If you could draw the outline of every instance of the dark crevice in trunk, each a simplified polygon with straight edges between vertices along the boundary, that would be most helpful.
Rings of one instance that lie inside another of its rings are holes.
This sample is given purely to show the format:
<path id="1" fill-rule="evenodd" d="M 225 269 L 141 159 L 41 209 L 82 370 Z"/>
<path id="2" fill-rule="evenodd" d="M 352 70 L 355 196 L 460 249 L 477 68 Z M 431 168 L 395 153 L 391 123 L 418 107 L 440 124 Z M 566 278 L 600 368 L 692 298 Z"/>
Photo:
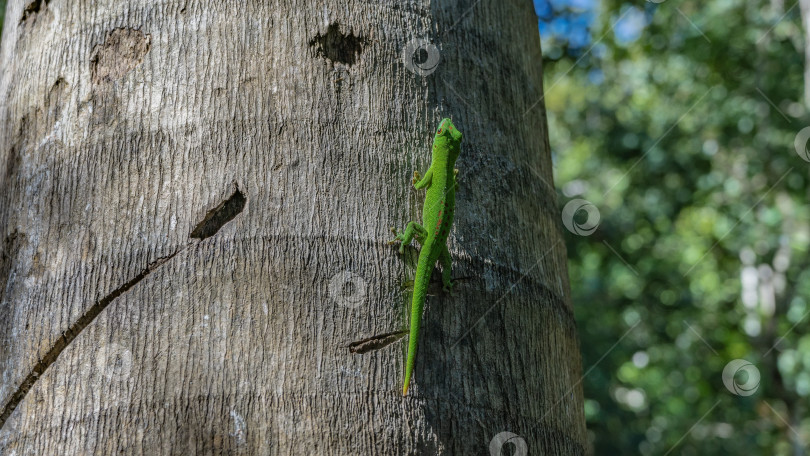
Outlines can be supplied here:
<path id="1" fill-rule="evenodd" d="M 169 255 L 159 258 L 151 263 L 137 275 L 95 303 L 75 322 L 61 335 L 42 359 L 37 362 L 0 412 L 0 430 L 4 426 L 5 422 L 31 389 L 38 379 L 84 329 L 89 326 L 110 303 L 144 279 L 159 267 L 190 246 L 200 241 L 192 240 Z M 225 224 L 237 216 L 244 208 L 246 201 L 246 197 L 237 187 L 235 192 L 231 197 L 209 212 L 190 235 L 191 238 L 204 239 L 213 235 Z"/>
<path id="2" fill-rule="evenodd" d="M 242 192 L 237 188 L 233 195 L 210 211 L 204 218 L 194 229 L 191 233 L 190 237 L 202 240 L 215 234 L 228 222 L 235 218 L 244 209 L 246 202 L 246 198 Z"/>
<path id="3" fill-rule="evenodd" d="M 179 253 L 191 244 L 187 244 L 168 256 L 162 257 L 151 263 L 136 276 L 110 293 L 94 304 L 74 323 L 60 336 L 45 356 L 36 363 L 32 370 L 12 395 L 0 414 L 0 430 L 4 425 L 6 421 L 16 408 L 18 404 L 22 401 L 41 375 L 57 360 L 60 355 L 81 332 L 94 321 L 97 316 L 115 299 L 132 288 L 156 269 Z"/>
<path id="4" fill-rule="evenodd" d="M 408 330 L 404 330 L 376 335 L 371 337 L 356 341 L 348 345 L 348 349 L 352 353 L 362 354 L 371 351 L 378 350 L 397 341 L 408 334 Z"/>

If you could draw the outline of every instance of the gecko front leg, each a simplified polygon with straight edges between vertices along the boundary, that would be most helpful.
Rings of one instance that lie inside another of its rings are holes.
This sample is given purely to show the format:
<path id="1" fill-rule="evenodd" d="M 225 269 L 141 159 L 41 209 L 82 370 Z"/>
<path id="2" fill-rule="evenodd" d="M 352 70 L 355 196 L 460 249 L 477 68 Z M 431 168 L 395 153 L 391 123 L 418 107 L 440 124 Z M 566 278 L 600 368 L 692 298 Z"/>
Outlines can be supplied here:
<path id="1" fill-rule="evenodd" d="M 404 250 L 405 246 L 409 245 L 414 237 L 420 244 L 424 243 L 427 236 L 427 232 L 423 226 L 411 220 L 407 225 L 403 233 L 398 233 L 392 226 L 390 229 L 396 238 L 388 242 L 388 244 L 393 244 L 400 243 L 399 252 L 400 254 L 404 254 Z"/>
<path id="2" fill-rule="evenodd" d="M 418 171 L 414 171 L 414 175 L 412 181 L 414 188 L 418 190 L 425 188 L 429 189 L 432 182 L 433 172 L 433 167 L 431 166 L 426 173 L 425 176 L 420 179 L 420 175 Z"/>

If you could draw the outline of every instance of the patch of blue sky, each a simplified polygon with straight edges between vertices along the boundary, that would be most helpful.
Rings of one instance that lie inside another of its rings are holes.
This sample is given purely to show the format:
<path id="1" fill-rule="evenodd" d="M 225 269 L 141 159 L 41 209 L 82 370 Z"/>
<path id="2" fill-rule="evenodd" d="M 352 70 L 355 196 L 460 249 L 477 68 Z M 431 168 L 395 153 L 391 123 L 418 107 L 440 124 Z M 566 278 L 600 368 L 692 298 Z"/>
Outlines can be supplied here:
<path id="1" fill-rule="evenodd" d="M 542 39 L 552 39 L 567 46 L 569 53 L 577 54 L 579 50 L 590 45 L 592 40 L 590 29 L 594 22 L 595 12 L 597 7 L 596 0 L 534 0 L 535 11 L 538 16 L 538 26 Z"/>
<path id="2" fill-rule="evenodd" d="M 614 26 L 614 35 L 618 44 L 625 45 L 634 42 L 639 38 L 650 21 L 650 17 L 643 11 L 633 6 L 625 6 L 622 10 L 617 21 Z"/>
<path id="3" fill-rule="evenodd" d="M 569 54 L 576 55 L 592 44 L 593 40 L 591 32 L 596 20 L 596 15 L 599 10 L 598 0 L 534 0 L 534 5 L 538 18 L 538 26 L 541 37 L 545 40 L 551 40 L 567 48 Z M 613 27 L 613 33 L 617 44 L 624 46 L 639 39 L 651 20 L 652 11 L 648 8 L 642 9 L 634 6 L 626 5 L 621 10 Z"/>

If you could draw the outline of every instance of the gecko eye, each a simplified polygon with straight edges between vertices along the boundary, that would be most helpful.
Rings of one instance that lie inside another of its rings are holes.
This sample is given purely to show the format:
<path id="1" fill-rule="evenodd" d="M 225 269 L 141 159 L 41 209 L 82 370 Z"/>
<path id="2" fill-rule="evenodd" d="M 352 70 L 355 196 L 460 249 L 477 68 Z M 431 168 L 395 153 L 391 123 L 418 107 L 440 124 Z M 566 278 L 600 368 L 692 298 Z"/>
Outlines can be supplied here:
<path id="1" fill-rule="evenodd" d="M 437 135 L 441 135 L 443 133 L 443 129 L 441 128 L 437 131 Z"/>

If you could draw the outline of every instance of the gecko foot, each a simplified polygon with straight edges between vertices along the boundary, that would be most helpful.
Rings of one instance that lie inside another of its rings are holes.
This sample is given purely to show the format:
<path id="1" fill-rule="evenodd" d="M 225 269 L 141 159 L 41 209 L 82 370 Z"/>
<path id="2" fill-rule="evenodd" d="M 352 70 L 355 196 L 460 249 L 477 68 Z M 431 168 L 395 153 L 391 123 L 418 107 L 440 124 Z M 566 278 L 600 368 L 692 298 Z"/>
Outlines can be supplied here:
<path id="1" fill-rule="evenodd" d="M 443 292 L 447 293 L 449 296 L 454 297 L 456 296 L 456 293 L 454 292 L 454 288 L 453 288 L 455 284 L 454 282 L 448 282 L 450 283 L 445 283 L 442 288 Z"/>
<path id="2" fill-rule="evenodd" d="M 400 244 L 399 249 L 398 249 L 400 254 L 404 254 L 405 243 L 404 245 L 403 240 L 404 233 L 398 233 L 394 227 L 390 227 L 390 231 L 395 235 L 395 238 L 387 242 L 388 245 L 394 245 L 398 243 Z"/>
<path id="3" fill-rule="evenodd" d="M 392 244 L 396 244 L 397 242 L 401 242 L 400 235 L 399 235 L 394 227 L 389 227 L 390 231 L 395 235 L 395 239 L 389 241 L 386 243 L 390 245 Z"/>

